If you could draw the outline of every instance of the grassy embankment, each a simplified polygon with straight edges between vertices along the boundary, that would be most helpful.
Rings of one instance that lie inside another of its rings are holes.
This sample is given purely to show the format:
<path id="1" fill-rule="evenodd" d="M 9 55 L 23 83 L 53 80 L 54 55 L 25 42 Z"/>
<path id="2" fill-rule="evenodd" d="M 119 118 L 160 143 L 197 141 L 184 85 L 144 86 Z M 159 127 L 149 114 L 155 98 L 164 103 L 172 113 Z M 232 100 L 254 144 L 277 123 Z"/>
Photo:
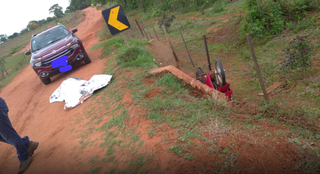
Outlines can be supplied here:
<path id="1" fill-rule="evenodd" d="M 182 30 L 196 67 L 206 68 L 206 57 L 202 41 L 202 35 L 206 34 L 208 41 L 211 58 L 220 58 L 225 66 L 228 79 L 234 92 L 235 99 L 240 103 L 241 107 L 229 108 L 223 108 L 214 100 L 195 95 L 191 89 L 170 74 L 163 75 L 150 75 L 148 71 L 157 66 L 152 61 L 152 57 L 142 47 L 149 43 L 129 38 L 129 43 L 133 48 L 128 50 L 120 36 L 111 37 L 106 29 L 101 30 L 98 34 L 103 42 L 96 45 L 92 49 L 103 47 L 102 57 L 108 57 L 104 73 L 116 75 L 111 85 L 96 94 L 95 99 L 88 108 L 93 108 L 87 114 L 87 122 L 76 121 L 75 124 L 85 124 L 88 129 L 79 131 L 80 144 L 79 149 L 97 145 L 89 137 L 94 134 L 100 134 L 104 142 L 98 145 L 104 153 L 93 155 L 89 162 L 92 166 L 92 170 L 87 173 L 104 172 L 117 172 L 133 173 L 151 171 L 156 171 L 157 165 L 154 159 L 164 152 L 157 151 L 147 152 L 148 147 L 160 144 L 168 151 L 178 156 L 176 169 L 186 161 L 199 162 L 204 154 L 213 154 L 215 171 L 221 170 L 228 173 L 252 171 L 261 172 L 261 168 L 270 166 L 264 166 L 262 158 L 255 159 L 249 169 L 240 162 L 246 160 L 241 149 L 245 147 L 247 152 L 253 151 L 251 146 L 259 147 L 267 153 L 276 152 L 276 158 L 271 160 L 291 160 L 284 157 L 285 151 L 277 148 L 284 144 L 293 146 L 292 154 L 298 154 L 300 160 L 296 161 L 294 165 L 289 167 L 293 171 L 300 169 L 310 172 L 319 172 L 319 145 L 320 141 L 319 126 L 319 79 L 319 65 L 318 60 L 319 53 L 318 24 L 310 23 L 299 23 L 296 28 L 289 28 L 282 34 L 269 39 L 260 39 L 254 38 L 253 42 L 265 83 L 267 87 L 278 81 L 282 81 L 286 88 L 278 93 L 269 95 L 270 103 L 264 102 L 262 97 L 256 95 L 261 91 L 258 81 L 246 39 L 240 31 L 243 11 L 243 0 L 230 4 L 224 4 L 223 8 L 215 6 L 205 10 L 204 14 L 197 13 L 179 14 L 169 29 L 169 33 L 182 64 L 184 71 L 190 74 L 195 72 L 184 49 L 178 29 Z M 280 69 L 283 59 L 281 52 L 296 35 L 308 35 L 315 47 L 314 54 L 314 66 L 305 71 L 297 70 L 290 72 L 285 72 Z M 140 9 L 126 13 L 131 21 L 136 17 L 142 21 L 149 21 L 156 18 L 144 13 Z M 309 20 L 320 14 L 317 10 L 307 15 Z M 155 24 L 161 41 L 166 42 L 164 35 Z M 263 143 L 267 141 L 278 142 L 271 146 Z M 202 172 L 211 169 L 203 167 Z M 128 167 L 122 169 L 123 164 Z"/>

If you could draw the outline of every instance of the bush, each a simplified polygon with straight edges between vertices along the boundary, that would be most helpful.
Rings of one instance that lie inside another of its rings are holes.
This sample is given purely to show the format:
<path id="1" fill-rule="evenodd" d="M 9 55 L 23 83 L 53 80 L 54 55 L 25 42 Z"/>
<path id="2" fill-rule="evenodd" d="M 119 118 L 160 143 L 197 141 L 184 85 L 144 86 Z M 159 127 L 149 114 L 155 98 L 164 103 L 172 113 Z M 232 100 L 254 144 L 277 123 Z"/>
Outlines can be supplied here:
<path id="1" fill-rule="evenodd" d="M 213 10 L 212 11 L 216 13 L 218 13 L 224 10 L 222 2 L 222 0 L 217 0 L 214 5 L 213 8 Z"/>
<path id="2" fill-rule="evenodd" d="M 253 36 L 256 36 L 262 38 L 268 37 L 271 35 L 278 34 L 282 32 L 284 30 L 286 22 L 286 19 L 282 16 L 283 14 L 280 4 L 271 0 L 266 0 L 263 4 L 259 4 L 259 1 L 253 0 L 247 0 L 248 12 L 246 13 L 246 17 L 243 24 L 243 31 L 247 32 L 252 33 Z"/>
<path id="3" fill-rule="evenodd" d="M 306 21 L 301 21 L 304 19 L 307 10 L 311 10 L 310 5 L 313 0 L 296 0 L 291 2 L 284 0 L 246 0 L 246 4 L 248 11 L 247 11 L 245 20 L 243 20 L 242 27 L 243 31 L 247 33 L 252 33 L 252 35 L 262 38 L 268 38 L 273 35 L 281 33 L 287 25 L 291 29 L 293 29 L 293 23 L 298 24 Z"/>
<path id="4" fill-rule="evenodd" d="M 168 28 L 172 25 L 171 24 L 175 18 L 175 15 L 173 14 L 168 15 L 167 13 L 163 12 L 162 17 L 158 22 L 159 26 L 159 28 L 162 28 L 162 24 L 163 25 L 167 28 Z"/>
<path id="5" fill-rule="evenodd" d="M 155 64 L 155 63 L 151 54 L 146 50 L 142 48 L 138 47 L 131 47 L 133 48 L 126 49 L 119 54 L 116 58 L 116 61 L 118 65 L 126 67 L 141 67 L 154 66 Z"/>
<path id="6" fill-rule="evenodd" d="M 15 47 L 13 47 L 11 48 L 11 52 L 8 54 L 11 55 L 17 52 L 22 46 L 23 45 L 19 45 Z"/>
<path id="7" fill-rule="evenodd" d="M 294 34 L 297 34 L 299 32 L 309 28 L 310 27 L 316 22 L 315 17 L 311 17 L 313 18 L 311 20 L 304 18 L 300 21 L 298 21 L 296 26 L 293 31 Z"/>
<path id="8" fill-rule="evenodd" d="M 111 38 L 103 43 L 102 42 L 102 47 L 105 48 L 101 51 L 103 51 L 103 55 L 107 56 L 108 55 L 114 50 L 116 50 L 122 47 L 124 47 L 122 46 L 126 44 L 125 43 L 122 37 L 113 37 Z"/>
<path id="9" fill-rule="evenodd" d="M 309 41 L 307 36 L 298 36 L 289 42 L 289 46 L 283 50 L 284 56 L 286 60 L 284 62 L 282 68 L 286 70 L 292 70 L 298 68 L 296 67 L 301 67 L 304 71 L 308 67 L 312 65 L 312 58 L 313 46 Z"/>

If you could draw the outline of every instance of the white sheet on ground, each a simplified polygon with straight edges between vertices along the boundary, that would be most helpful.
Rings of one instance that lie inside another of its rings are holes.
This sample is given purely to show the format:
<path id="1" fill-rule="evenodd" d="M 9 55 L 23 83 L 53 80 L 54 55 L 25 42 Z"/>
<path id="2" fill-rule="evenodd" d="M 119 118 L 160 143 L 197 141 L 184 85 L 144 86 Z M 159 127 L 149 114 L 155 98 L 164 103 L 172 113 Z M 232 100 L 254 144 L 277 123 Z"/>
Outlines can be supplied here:
<path id="1" fill-rule="evenodd" d="M 112 79 L 112 75 L 108 75 L 102 74 L 100 75 L 95 75 L 91 77 L 89 81 L 84 80 L 79 78 L 74 78 L 70 77 L 63 81 L 60 86 L 56 89 L 50 97 L 50 103 L 56 102 L 60 102 L 65 101 L 65 104 L 64 109 L 70 109 L 75 107 L 82 103 L 92 95 L 94 91 L 102 88 L 108 85 L 111 79 Z"/>

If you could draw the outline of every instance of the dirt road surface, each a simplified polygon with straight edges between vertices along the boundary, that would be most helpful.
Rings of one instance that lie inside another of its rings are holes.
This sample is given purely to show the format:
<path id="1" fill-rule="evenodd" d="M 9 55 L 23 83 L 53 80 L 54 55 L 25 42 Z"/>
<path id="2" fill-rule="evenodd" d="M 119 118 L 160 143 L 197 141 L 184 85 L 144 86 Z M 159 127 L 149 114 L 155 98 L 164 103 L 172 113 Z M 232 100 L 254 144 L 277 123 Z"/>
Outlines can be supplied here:
<path id="1" fill-rule="evenodd" d="M 30 66 L 28 66 L 16 77 L 7 85 L 1 89 L 0 96 L 4 98 L 9 108 L 9 117 L 14 127 L 20 136 L 29 136 L 30 140 L 41 142 L 33 157 L 34 160 L 29 168 L 25 173 L 72 173 L 73 169 L 77 168 L 77 162 L 70 157 L 70 150 L 74 145 L 78 144 L 77 140 L 71 138 L 70 127 L 74 119 L 84 113 L 84 108 L 88 102 L 86 102 L 75 109 L 67 111 L 63 110 L 64 102 L 49 104 L 49 97 L 60 84 L 64 80 L 68 77 L 75 77 L 89 80 L 91 76 L 101 73 L 104 66 L 105 59 L 99 59 L 100 54 L 100 50 L 90 51 L 88 50 L 99 41 L 96 36 L 96 32 L 101 29 L 104 24 L 102 13 L 94 8 L 88 8 L 84 10 L 86 16 L 85 20 L 77 26 L 78 30 L 77 35 L 82 41 L 93 63 L 86 65 L 81 65 L 69 72 L 53 77 L 50 85 L 44 86 Z M 14 147 L 8 144 L 0 143 L 0 173 L 3 174 L 17 173 L 19 164 Z M 80 158 L 87 161 L 86 157 Z M 83 156 L 87 155 L 85 152 Z"/>

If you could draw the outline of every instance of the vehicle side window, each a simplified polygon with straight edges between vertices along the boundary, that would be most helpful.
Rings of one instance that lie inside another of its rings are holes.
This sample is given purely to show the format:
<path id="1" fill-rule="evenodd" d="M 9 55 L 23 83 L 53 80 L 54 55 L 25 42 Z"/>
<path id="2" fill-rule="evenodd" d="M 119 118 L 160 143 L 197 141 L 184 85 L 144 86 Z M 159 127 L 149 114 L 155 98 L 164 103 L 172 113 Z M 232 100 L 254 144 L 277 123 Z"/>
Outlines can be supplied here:
<path id="1" fill-rule="evenodd" d="M 69 32 L 64 28 L 63 27 L 63 31 L 65 35 L 65 36 L 69 35 Z"/>

